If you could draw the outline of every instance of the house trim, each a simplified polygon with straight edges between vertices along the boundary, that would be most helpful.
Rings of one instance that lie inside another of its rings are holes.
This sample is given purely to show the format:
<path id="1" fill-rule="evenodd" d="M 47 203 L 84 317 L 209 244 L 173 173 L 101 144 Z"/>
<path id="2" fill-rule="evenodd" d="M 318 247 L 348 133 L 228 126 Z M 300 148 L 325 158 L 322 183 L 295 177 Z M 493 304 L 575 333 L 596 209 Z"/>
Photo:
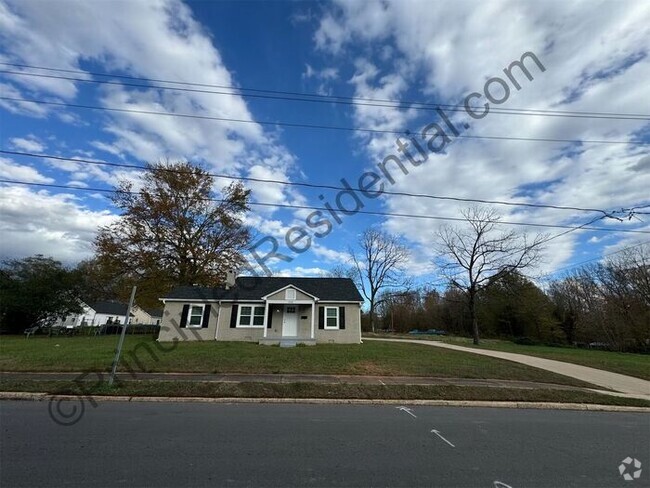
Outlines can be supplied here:
<path id="1" fill-rule="evenodd" d="M 324 306 L 324 319 L 323 330 L 340 330 L 340 312 L 339 307 L 333 306 Z M 328 318 L 334 318 L 332 317 L 328 317 L 327 313 L 329 309 L 334 309 L 336 312 L 336 326 L 328 326 Z"/>
<path id="2" fill-rule="evenodd" d="M 365 303 L 362 301 L 354 301 L 334 300 L 319 300 L 318 302 L 321 304 L 330 304 L 328 303 L 337 304 L 339 303 L 344 304 L 357 304 L 362 305 Z"/>
<path id="3" fill-rule="evenodd" d="M 267 315 L 266 317 L 267 310 L 265 306 L 264 308 L 263 325 L 254 325 L 255 310 L 253 309 L 256 307 L 260 307 L 259 303 L 242 302 L 238 304 L 237 316 L 235 324 L 235 328 L 249 329 L 264 328 L 266 331 Z M 241 325 L 240 322 L 243 307 L 251 307 L 251 325 Z"/>
<path id="4" fill-rule="evenodd" d="M 295 290 L 300 292 L 307 296 L 311 297 L 316 300 L 318 300 L 318 297 L 303 290 L 291 284 L 289 284 L 272 292 L 267 294 L 267 295 L 260 297 L 264 300 L 267 300 L 269 296 L 271 296 L 284 290 L 291 288 L 295 289 Z M 293 302 L 297 302 L 297 300 L 292 300 Z"/>
<path id="5" fill-rule="evenodd" d="M 189 309 L 187 317 L 187 323 L 185 324 L 185 328 L 199 328 L 197 329 L 203 328 L 203 324 L 205 308 L 206 303 L 194 302 L 189 302 Z M 191 312 L 194 307 L 201 307 L 201 312 L 200 314 L 201 320 L 198 325 L 194 324 L 191 324 L 191 317 L 196 315 Z"/>

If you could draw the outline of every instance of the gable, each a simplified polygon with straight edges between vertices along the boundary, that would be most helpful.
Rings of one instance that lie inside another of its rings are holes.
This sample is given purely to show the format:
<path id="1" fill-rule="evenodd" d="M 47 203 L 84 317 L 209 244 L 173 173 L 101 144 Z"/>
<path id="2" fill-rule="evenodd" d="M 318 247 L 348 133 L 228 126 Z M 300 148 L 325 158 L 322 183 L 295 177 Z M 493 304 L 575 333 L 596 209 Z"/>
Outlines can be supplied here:
<path id="1" fill-rule="evenodd" d="M 303 300 L 311 301 L 319 298 L 303 291 L 292 285 L 288 285 L 270 294 L 263 297 L 262 298 L 266 300 L 288 300 L 305 301 Z"/>

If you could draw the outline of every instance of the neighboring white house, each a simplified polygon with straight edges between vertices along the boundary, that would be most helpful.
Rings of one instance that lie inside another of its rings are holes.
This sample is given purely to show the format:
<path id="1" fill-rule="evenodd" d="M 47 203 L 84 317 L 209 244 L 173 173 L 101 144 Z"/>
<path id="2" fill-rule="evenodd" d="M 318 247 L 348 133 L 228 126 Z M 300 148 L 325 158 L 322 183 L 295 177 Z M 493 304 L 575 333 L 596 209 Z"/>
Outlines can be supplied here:
<path id="1" fill-rule="evenodd" d="M 58 320 L 54 323 L 54 327 L 67 327 L 69 328 L 83 326 L 100 326 L 108 323 L 119 324 L 125 323 L 126 317 L 127 305 L 118 302 L 104 301 L 88 304 L 81 302 L 83 312 L 79 314 L 72 314 Z M 134 314 L 130 313 L 133 319 Z"/>
<path id="2" fill-rule="evenodd" d="M 81 302 L 83 312 L 79 314 L 72 314 L 56 321 L 53 326 L 56 327 L 66 327 L 70 328 L 84 326 L 101 326 L 108 323 L 115 324 L 124 324 L 126 320 L 127 304 L 110 301 L 101 301 L 88 304 Z M 130 316 L 130 324 L 147 324 L 160 325 L 163 313 L 162 309 L 144 309 L 134 304 Z"/>

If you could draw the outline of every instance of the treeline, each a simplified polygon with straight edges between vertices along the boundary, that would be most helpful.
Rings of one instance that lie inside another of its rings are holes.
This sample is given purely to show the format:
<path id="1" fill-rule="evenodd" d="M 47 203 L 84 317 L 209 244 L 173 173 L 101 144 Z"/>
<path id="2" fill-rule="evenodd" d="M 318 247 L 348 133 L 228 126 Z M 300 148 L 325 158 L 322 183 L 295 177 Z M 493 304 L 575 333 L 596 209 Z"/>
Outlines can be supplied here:
<path id="1" fill-rule="evenodd" d="M 508 273 L 497 278 L 477 296 L 477 315 L 483 337 L 506 338 L 526 343 L 588 346 L 620 351 L 650 352 L 650 245 L 635 248 L 602 263 L 585 266 L 562 278 L 550 282 L 544 290 L 520 273 Z M 442 329 L 450 334 L 468 336 L 472 334 L 472 323 L 465 294 L 453 287 L 441 292 L 435 289 L 424 287 L 419 289 L 400 292 L 383 293 L 377 309 L 380 328 L 402 332 L 413 330 Z"/>

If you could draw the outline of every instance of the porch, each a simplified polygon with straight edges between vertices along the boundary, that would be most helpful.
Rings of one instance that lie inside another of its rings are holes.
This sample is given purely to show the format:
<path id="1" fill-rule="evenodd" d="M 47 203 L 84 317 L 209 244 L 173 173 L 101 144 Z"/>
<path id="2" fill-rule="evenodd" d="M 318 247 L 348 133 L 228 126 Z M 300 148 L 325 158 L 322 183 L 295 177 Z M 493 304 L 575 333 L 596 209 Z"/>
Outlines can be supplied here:
<path id="1" fill-rule="evenodd" d="M 306 300 L 302 301 L 287 299 L 283 300 L 270 300 L 266 302 L 267 312 L 267 320 L 263 336 L 258 343 L 265 345 L 279 345 L 283 347 L 292 347 L 299 344 L 313 345 L 316 343 L 315 336 L 315 325 L 314 320 L 316 312 L 316 302 L 312 300 Z"/>

